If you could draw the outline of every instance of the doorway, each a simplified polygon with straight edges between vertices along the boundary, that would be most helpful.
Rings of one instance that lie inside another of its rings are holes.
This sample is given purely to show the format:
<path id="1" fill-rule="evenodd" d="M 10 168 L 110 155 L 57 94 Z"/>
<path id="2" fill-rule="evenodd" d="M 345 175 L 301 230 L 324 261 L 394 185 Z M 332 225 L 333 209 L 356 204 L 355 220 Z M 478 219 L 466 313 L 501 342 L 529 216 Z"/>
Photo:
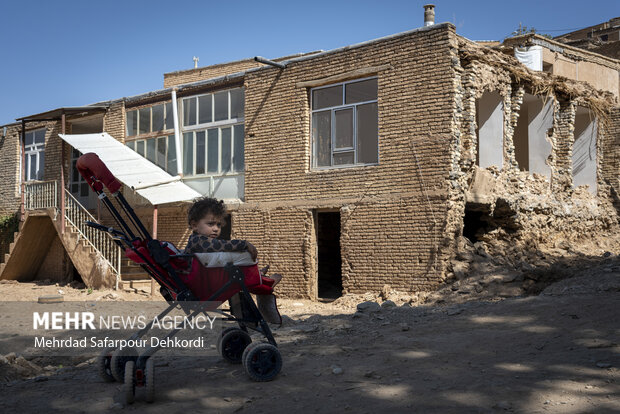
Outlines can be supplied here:
<path id="1" fill-rule="evenodd" d="M 335 299 L 341 296 L 343 288 L 342 283 L 342 266 L 340 243 L 340 211 L 335 212 L 317 212 L 316 216 L 318 275 L 318 297 L 321 299 Z"/>

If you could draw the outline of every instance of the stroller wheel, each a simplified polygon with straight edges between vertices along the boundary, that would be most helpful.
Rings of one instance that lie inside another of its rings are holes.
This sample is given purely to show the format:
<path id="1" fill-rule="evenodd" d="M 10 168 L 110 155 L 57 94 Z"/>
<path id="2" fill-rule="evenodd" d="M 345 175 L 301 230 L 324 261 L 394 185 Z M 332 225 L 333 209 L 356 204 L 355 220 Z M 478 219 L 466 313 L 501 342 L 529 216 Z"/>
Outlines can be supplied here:
<path id="1" fill-rule="evenodd" d="M 135 397 L 135 386 L 134 363 L 133 359 L 126 362 L 124 370 L 124 383 L 122 389 L 125 404 L 133 404 Z"/>
<path id="2" fill-rule="evenodd" d="M 146 361 L 145 372 L 145 389 L 146 393 L 145 400 L 150 403 L 154 401 L 155 396 L 154 391 L 154 365 L 153 358 L 151 357 Z"/>
<path id="3" fill-rule="evenodd" d="M 110 362 L 111 373 L 115 380 L 119 382 L 124 382 L 125 374 L 125 366 L 128 361 L 137 361 L 138 353 L 135 348 L 128 347 L 121 349 L 116 349 L 112 354 Z"/>
<path id="4" fill-rule="evenodd" d="M 242 359 L 243 353 L 246 348 L 252 341 L 248 333 L 238 328 L 228 328 L 222 332 L 222 336 L 218 342 L 216 347 L 224 359 L 230 363 L 237 364 L 242 363 Z"/>
<path id="5" fill-rule="evenodd" d="M 114 382 L 115 378 L 112 373 L 111 366 L 111 362 L 112 354 L 115 348 L 107 348 L 98 356 L 97 360 L 98 372 L 101 378 L 106 382 Z"/>
<path id="6" fill-rule="evenodd" d="M 243 365 L 248 375 L 252 380 L 262 382 L 271 380 L 276 377 L 282 367 L 282 358 L 279 349 L 270 343 L 258 342 L 250 345 L 246 348 L 243 354 Z"/>

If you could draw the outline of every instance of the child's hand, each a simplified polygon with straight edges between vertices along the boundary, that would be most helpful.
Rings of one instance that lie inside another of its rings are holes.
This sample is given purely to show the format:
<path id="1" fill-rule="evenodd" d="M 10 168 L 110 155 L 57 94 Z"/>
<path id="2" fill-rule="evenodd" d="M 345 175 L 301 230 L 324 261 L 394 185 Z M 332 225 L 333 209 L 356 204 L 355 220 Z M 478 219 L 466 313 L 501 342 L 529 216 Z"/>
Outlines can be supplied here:
<path id="1" fill-rule="evenodd" d="M 247 242 L 247 250 L 251 255 L 253 261 L 256 261 L 258 252 L 257 251 L 256 247 L 254 246 L 249 242 Z"/>

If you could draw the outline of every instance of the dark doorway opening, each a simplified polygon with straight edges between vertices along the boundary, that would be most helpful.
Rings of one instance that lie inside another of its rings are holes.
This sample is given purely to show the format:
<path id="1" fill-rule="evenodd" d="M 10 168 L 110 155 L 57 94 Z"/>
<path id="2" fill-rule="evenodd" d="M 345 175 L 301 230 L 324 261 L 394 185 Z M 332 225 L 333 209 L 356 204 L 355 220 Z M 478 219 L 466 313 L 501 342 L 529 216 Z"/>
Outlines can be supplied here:
<path id="1" fill-rule="evenodd" d="M 341 267 L 342 263 L 340 245 L 340 212 L 318 212 L 316 216 L 318 259 L 318 294 L 319 298 L 330 299 L 334 299 L 342 296 L 342 274 Z"/>
<path id="2" fill-rule="evenodd" d="M 480 234 L 485 232 L 486 224 L 482 219 L 485 215 L 485 213 L 481 211 L 476 211 L 469 209 L 468 210 L 466 206 L 464 218 L 463 236 L 470 240 L 473 243 L 479 241 L 478 237 Z"/>

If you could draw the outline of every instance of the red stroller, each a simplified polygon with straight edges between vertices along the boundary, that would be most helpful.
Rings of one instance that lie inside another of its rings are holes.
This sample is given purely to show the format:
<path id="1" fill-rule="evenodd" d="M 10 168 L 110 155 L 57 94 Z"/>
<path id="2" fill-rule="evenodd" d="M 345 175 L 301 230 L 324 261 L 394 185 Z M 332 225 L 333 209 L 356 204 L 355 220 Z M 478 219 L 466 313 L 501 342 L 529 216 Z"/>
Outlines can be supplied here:
<path id="1" fill-rule="evenodd" d="M 140 265 L 160 286 L 160 292 L 169 305 L 157 318 L 163 318 L 174 309 L 180 309 L 191 318 L 214 310 L 222 316 L 221 320 L 235 322 L 238 326 L 223 329 L 215 347 L 225 360 L 231 363 L 242 363 L 248 376 L 254 381 L 270 381 L 281 371 L 282 358 L 269 326 L 262 316 L 250 294 L 272 294 L 271 280 L 262 277 L 256 264 L 245 265 L 228 262 L 222 267 L 204 267 L 195 256 L 182 254 L 170 243 L 153 239 L 120 191 L 121 185 L 95 153 L 87 153 L 77 160 L 77 169 L 106 207 L 122 230 L 87 221 L 89 226 L 110 234 L 118 245 L 123 248 L 127 257 Z M 136 387 L 146 387 L 146 400 L 150 402 L 154 400 L 154 365 L 151 357 L 161 347 L 148 347 L 141 354 L 135 348 L 105 349 L 98 359 L 99 372 L 103 380 L 124 382 L 123 392 L 126 403 L 133 403 Z M 192 306 L 192 302 L 222 302 L 229 301 L 230 309 L 217 310 L 203 306 Z M 261 333 L 268 342 L 252 342 L 248 329 Z M 140 339 L 152 328 L 152 322 L 133 335 L 128 340 Z M 165 339 L 172 338 L 180 329 L 173 329 Z M 123 216 L 111 201 L 115 198 Z M 104 185 L 112 196 L 108 198 L 104 190 Z"/>

